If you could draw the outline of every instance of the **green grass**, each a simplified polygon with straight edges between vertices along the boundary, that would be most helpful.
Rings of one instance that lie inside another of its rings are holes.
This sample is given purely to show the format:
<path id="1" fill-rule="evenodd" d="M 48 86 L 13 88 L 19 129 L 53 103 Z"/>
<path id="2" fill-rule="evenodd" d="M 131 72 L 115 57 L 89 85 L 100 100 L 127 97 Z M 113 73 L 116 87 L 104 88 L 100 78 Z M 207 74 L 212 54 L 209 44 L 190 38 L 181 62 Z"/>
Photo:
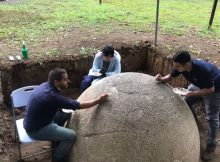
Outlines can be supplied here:
<path id="1" fill-rule="evenodd" d="M 22 0 L 15 3 L 0 3 L 0 40 L 19 42 L 23 40 L 35 41 L 43 35 L 58 30 L 62 30 L 66 28 L 70 28 L 75 26 L 82 27 L 91 28 L 103 29 L 110 33 L 113 25 L 115 29 L 121 30 L 129 28 L 138 31 L 154 32 L 155 23 L 156 1 L 150 0 L 103 0 L 103 4 L 99 5 L 99 0 Z M 211 30 L 207 30 L 209 18 L 213 3 L 213 1 L 209 0 L 168 0 L 164 1 L 161 1 L 160 6 L 159 31 L 162 33 L 168 33 L 176 35 L 185 35 L 189 32 L 193 32 L 200 36 L 215 37 L 220 37 L 220 23 L 219 19 L 220 15 L 220 4 L 218 4 L 214 21 L 213 26 Z"/>

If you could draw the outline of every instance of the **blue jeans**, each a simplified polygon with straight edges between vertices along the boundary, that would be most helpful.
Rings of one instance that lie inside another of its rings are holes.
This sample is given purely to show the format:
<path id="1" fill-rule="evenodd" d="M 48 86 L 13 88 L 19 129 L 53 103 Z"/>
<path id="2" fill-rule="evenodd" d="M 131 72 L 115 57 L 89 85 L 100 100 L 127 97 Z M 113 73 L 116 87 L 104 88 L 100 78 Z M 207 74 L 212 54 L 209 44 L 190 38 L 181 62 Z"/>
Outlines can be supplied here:
<path id="1" fill-rule="evenodd" d="M 217 92 L 206 96 L 200 97 L 186 97 L 185 100 L 188 105 L 192 111 L 194 116 L 196 115 L 195 112 L 195 108 L 194 110 L 193 104 L 199 100 L 199 99 L 203 99 L 206 113 L 206 118 L 208 122 L 208 130 L 207 145 L 208 147 L 212 147 L 215 148 L 217 144 L 217 140 L 216 140 L 219 128 L 219 120 L 220 102 L 220 92 Z M 188 90 L 193 91 L 198 90 L 199 88 L 191 84 L 190 86 L 189 84 Z"/>
<path id="2" fill-rule="evenodd" d="M 100 76 L 102 77 L 97 78 L 92 81 L 91 85 L 95 84 L 95 83 L 104 78 L 105 77 Z"/>
<path id="3" fill-rule="evenodd" d="M 53 154 L 52 161 L 55 162 L 67 162 L 69 153 L 72 147 L 76 140 L 76 135 L 75 131 L 70 129 L 59 126 L 55 123 L 51 123 L 47 125 L 39 130 L 30 132 L 28 132 L 28 135 L 32 138 L 38 140 L 47 141 L 58 142 L 58 145 L 55 150 Z"/>

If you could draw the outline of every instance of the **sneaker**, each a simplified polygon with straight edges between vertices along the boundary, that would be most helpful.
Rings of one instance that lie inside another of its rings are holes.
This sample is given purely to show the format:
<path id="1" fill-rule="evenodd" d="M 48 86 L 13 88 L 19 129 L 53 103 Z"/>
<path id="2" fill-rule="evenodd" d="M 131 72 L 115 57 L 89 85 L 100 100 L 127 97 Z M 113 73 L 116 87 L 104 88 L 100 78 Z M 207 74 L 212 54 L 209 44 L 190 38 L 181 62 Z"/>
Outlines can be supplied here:
<path id="1" fill-rule="evenodd" d="M 213 151 L 209 152 L 208 152 L 206 149 L 202 155 L 201 159 L 204 161 L 210 161 L 212 158 L 214 154 L 214 152 Z"/>
<path id="2" fill-rule="evenodd" d="M 216 147 L 217 146 L 213 146 L 207 145 L 205 150 L 202 155 L 202 157 L 201 157 L 203 161 L 210 161 L 212 158 L 214 154 Z"/>

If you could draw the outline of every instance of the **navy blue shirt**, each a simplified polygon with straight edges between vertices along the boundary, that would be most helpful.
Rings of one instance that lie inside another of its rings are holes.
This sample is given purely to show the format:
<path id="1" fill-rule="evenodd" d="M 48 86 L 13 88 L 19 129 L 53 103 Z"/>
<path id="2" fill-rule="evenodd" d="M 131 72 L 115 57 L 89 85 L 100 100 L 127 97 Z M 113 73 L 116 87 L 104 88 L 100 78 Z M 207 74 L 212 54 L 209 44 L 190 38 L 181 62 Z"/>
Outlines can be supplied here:
<path id="1" fill-rule="evenodd" d="M 26 108 L 24 120 L 24 126 L 25 130 L 30 132 L 31 131 L 39 130 L 53 121 L 54 117 L 58 110 L 63 108 L 67 109 L 71 109 L 75 110 L 79 108 L 81 104 L 77 101 L 72 99 L 68 99 L 61 95 L 59 91 L 55 88 L 56 87 L 48 82 L 45 82 L 35 89 L 30 97 L 29 101 Z"/>
<path id="2" fill-rule="evenodd" d="M 199 60 L 192 60 L 192 70 L 189 72 L 186 71 L 180 72 L 174 69 L 170 74 L 172 77 L 176 77 L 182 74 L 188 81 L 201 89 L 206 88 L 210 88 L 214 87 L 215 88 L 215 92 L 220 92 L 220 70 L 213 64 L 209 63 L 205 61 Z"/>

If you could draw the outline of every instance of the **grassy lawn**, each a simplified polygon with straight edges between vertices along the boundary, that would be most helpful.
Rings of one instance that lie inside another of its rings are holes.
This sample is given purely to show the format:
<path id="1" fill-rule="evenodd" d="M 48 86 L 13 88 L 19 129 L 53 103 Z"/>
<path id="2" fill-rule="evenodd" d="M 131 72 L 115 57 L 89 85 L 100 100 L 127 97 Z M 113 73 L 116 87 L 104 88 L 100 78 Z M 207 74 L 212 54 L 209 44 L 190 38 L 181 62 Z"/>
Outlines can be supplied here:
<path id="1" fill-rule="evenodd" d="M 156 1 L 148 0 L 102 0 L 104 4 L 100 5 L 98 0 L 62 0 L 64 1 L 56 0 L 21 0 L 15 3 L 0 3 L 0 40 L 4 40 L 4 42 L 11 41 L 15 44 L 21 44 L 21 40 L 35 41 L 43 35 L 58 30 L 62 30 L 66 28 L 77 27 L 88 28 L 88 30 L 91 28 L 108 32 L 112 32 L 112 26 L 119 31 L 127 28 L 137 31 L 154 32 L 156 5 Z M 176 35 L 181 35 L 188 34 L 188 32 L 193 32 L 201 36 L 210 37 L 220 37 L 220 4 L 218 4 L 214 21 L 213 26 L 211 30 L 207 30 L 208 23 L 213 3 L 212 0 L 166 0 L 160 2 L 160 12 L 159 27 L 160 33 L 168 33 Z"/>

